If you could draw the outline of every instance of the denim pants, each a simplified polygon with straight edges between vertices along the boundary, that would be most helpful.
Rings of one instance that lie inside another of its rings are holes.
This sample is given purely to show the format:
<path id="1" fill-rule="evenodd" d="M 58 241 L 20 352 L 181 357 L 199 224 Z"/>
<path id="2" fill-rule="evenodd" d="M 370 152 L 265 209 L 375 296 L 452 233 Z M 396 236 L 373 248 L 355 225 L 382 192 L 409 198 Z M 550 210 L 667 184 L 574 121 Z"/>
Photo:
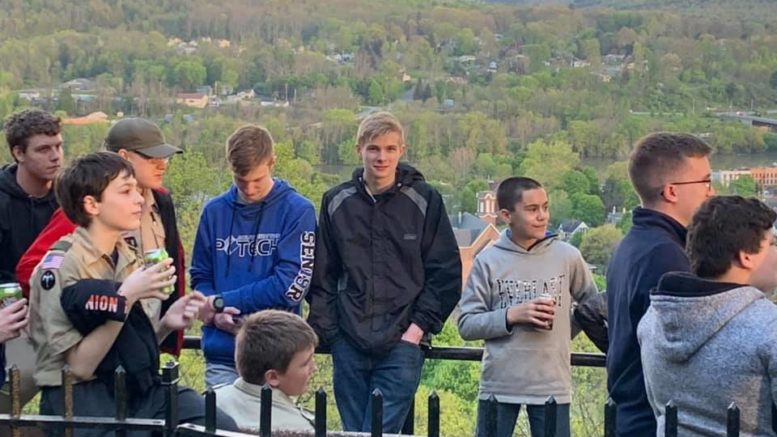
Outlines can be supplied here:
<path id="1" fill-rule="evenodd" d="M 219 385 L 232 384 L 239 376 L 235 367 L 216 363 L 206 362 L 205 371 L 205 383 L 206 387 L 213 387 Z"/>
<path id="2" fill-rule="evenodd" d="M 399 433 L 404 423 L 419 384 L 423 362 L 423 353 L 418 345 L 402 341 L 396 344 L 387 354 L 378 356 L 365 353 L 355 348 L 347 340 L 340 338 L 331 346 L 334 371 L 333 379 L 335 399 L 345 431 L 356 432 L 371 432 L 372 413 L 371 393 L 378 388 L 383 396 L 383 433 Z"/>
<path id="3" fill-rule="evenodd" d="M 521 404 L 497 403 L 496 412 L 496 436 L 487 436 L 486 431 L 486 421 L 485 408 L 487 404 L 487 400 L 480 400 L 478 405 L 477 428 L 477 437 L 513 437 L 515 425 L 521 408 Z M 527 409 L 531 433 L 531 437 L 543 437 L 545 434 L 545 409 L 544 405 L 527 405 Z M 557 404 L 556 429 L 555 437 L 570 437 L 570 422 L 569 418 L 570 404 Z"/>

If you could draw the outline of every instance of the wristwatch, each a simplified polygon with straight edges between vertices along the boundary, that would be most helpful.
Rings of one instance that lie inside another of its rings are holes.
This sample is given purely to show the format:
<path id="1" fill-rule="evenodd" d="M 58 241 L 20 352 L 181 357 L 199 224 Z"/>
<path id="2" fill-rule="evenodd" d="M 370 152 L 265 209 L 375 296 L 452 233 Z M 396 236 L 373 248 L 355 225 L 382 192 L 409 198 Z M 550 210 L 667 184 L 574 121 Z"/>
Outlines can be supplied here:
<path id="1" fill-rule="evenodd" d="M 223 312 L 224 308 L 224 300 L 222 296 L 220 295 L 216 295 L 213 300 L 212 303 L 214 309 L 216 313 L 220 313 Z"/>

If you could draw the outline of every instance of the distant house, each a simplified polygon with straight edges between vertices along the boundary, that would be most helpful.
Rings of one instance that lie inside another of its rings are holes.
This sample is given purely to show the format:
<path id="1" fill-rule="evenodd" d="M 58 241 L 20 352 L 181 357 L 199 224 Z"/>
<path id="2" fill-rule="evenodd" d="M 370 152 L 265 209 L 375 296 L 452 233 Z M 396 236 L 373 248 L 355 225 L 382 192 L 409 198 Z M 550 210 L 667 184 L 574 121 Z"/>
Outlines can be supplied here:
<path id="1" fill-rule="evenodd" d="M 557 229 L 557 233 L 561 239 L 567 241 L 572 238 L 576 234 L 581 232 L 585 233 L 590 227 L 584 222 L 580 220 L 564 220 Z"/>
<path id="2" fill-rule="evenodd" d="M 493 245 L 500 235 L 500 231 L 492 224 L 470 213 L 465 212 L 448 216 L 449 217 L 459 249 L 462 266 L 462 285 L 466 284 L 469 275 L 475 258 L 482 250 Z"/>
<path id="3" fill-rule="evenodd" d="M 626 213 L 626 209 L 622 207 L 621 211 L 617 211 L 617 207 L 613 206 L 612 211 L 608 213 L 605 222 L 607 224 L 617 225 L 622 220 Z"/>
<path id="4" fill-rule="evenodd" d="M 103 112 L 94 112 L 82 117 L 70 118 L 62 119 L 62 123 L 66 125 L 87 125 L 101 123 L 109 123 L 108 116 Z"/>
<path id="5" fill-rule="evenodd" d="M 176 103 L 185 105 L 194 108 L 203 109 L 208 106 L 209 98 L 207 94 L 201 93 L 178 93 L 176 96 Z"/>
<path id="6" fill-rule="evenodd" d="M 38 90 L 22 90 L 17 92 L 19 98 L 24 99 L 28 101 L 38 100 L 41 99 L 41 92 Z"/>
<path id="7" fill-rule="evenodd" d="M 70 88 L 71 92 L 88 91 L 93 91 L 96 87 L 94 81 L 84 78 L 77 78 L 62 84 L 61 88 Z"/>
<path id="8" fill-rule="evenodd" d="M 481 191 L 477 193 L 477 213 L 479 218 L 491 224 L 496 225 L 498 217 L 497 214 L 498 209 L 495 191 L 491 190 Z"/>

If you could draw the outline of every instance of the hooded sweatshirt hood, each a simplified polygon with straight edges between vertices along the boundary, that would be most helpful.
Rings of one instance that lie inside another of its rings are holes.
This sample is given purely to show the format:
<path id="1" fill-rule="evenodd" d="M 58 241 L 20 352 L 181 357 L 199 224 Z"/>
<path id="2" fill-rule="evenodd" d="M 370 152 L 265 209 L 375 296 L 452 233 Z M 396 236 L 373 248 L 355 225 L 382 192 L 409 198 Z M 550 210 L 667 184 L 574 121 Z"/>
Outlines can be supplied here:
<path id="1" fill-rule="evenodd" d="M 673 272 L 664 275 L 650 297 L 651 305 L 639 323 L 637 331 L 647 397 L 657 420 L 657 436 L 663 436 L 665 428 L 665 406 L 671 399 L 678 408 L 678 435 L 689 436 L 718 435 L 726 429 L 726 410 L 733 401 L 740 410 L 740 424 L 742 435 L 774 435 L 772 428 L 772 407 L 777 386 L 772 377 L 777 368 L 777 308 L 756 288 L 745 285 L 715 282 L 697 278 L 688 273 Z"/>
<path id="2" fill-rule="evenodd" d="M 763 293 L 752 287 L 746 287 L 740 284 L 727 283 L 710 281 L 696 277 L 689 273 L 670 273 L 663 276 L 656 290 L 651 295 L 651 306 L 656 322 L 653 341 L 657 350 L 669 360 L 679 362 L 688 360 L 705 344 L 725 327 L 731 319 L 738 315 L 756 300 L 765 298 Z"/>
<path id="3" fill-rule="evenodd" d="M 16 180 L 18 168 L 17 164 L 10 164 L 0 169 L 0 254 L 0 282 L 15 281 L 15 265 L 40 231 L 45 227 L 58 206 L 53 189 L 44 196 L 39 198 L 31 197 L 20 187 Z"/>

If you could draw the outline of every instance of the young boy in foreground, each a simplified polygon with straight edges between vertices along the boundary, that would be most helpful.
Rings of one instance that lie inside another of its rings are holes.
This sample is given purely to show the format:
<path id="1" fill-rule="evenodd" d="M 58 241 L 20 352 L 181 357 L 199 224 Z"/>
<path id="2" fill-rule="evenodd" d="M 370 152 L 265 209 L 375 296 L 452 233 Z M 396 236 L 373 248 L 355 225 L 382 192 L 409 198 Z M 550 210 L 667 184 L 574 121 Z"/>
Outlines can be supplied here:
<path id="1" fill-rule="evenodd" d="M 315 372 L 314 350 L 318 342 L 316 334 L 304 320 L 295 314 L 276 310 L 265 310 L 249 316 L 240 328 L 236 340 L 236 362 L 240 376 L 234 383 L 216 387 L 218 405 L 235 420 L 241 431 L 254 433 L 260 430 L 261 388 L 266 383 L 273 389 L 271 427 L 273 431 L 314 431 L 312 415 L 296 406 L 291 397 L 303 394 L 306 390 L 309 381 Z"/>

